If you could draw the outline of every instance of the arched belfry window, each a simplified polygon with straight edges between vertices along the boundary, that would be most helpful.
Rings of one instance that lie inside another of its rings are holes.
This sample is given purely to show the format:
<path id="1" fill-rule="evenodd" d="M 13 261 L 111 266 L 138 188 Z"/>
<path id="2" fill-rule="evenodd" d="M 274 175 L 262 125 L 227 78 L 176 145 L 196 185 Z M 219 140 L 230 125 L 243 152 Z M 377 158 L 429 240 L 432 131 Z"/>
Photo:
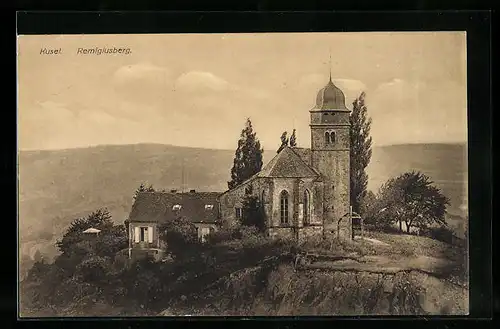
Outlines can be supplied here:
<path id="1" fill-rule="evenodd" d="M 288 224 L 289 222 L 289 213 L 288 209 L 289 203 L 289 196 L 288 192 L 284 190 L 284 191 L 281 192 L 280 197 L 280 218 L 281 224 Z"/>
<path id="2" fill-rule="evenodd" d="M 306 190 L 304 191 L 303 202 L 303 219 L 304 225 L 308 225 L 310 222 L 310 194 L 308 190 Z"/>
<path id="3" fill-rule="evenodd" d="M 330 134 L 331 133 L 327 132 L 325 134 L 325 144 L 329 144 L 330 142 Z"/>
<path id="4" fill-rule="evenodd" d="M 325 144 L 334 144 L 336 141 L 336 136 L 335 131 L 328 131 L 326 132 L 325 133 Z"/>
<path id="5" fill-rule="evenodd" d="M 330 143 L 333 144 L 336 142 L 336 135 L 334 131 L 333 131 L 331 132 L 330 133 Z"/>

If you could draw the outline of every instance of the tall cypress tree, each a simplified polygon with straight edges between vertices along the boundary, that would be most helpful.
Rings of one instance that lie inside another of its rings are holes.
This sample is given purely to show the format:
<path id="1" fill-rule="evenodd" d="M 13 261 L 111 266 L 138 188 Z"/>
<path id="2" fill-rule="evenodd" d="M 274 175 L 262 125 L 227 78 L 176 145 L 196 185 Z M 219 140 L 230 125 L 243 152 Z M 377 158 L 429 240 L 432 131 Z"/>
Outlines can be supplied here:
<path id="1" fill-rule="evenodd" d="M 241 132 L 240 138 L 238 142 L 238 146 L 235 152 L 235 155 L 231 172 L 231 181 L 228 182 L 228 188 L 231 189 L 237 186 L 261 170 L 263 162 L 262 161 L 263 150 L 261 147 L 260 142 L 256 136 L 256 132 L 254 132 L 251 121 L 248 117 L 244 128 Z"/>
<path id="2" fill-rule="evenodd" d="M 297 146 L 296 137 L 296 129 L 293 129 L 292 135 L 291 136 L 289 140 L 289 143 L 290 147 L 295 147 Z"/>
<path id="3" fill-rule="evenodd" d="M 372 150 L 372 140 L 370 133 L 372 119 L 367 116 L 367 109 L 365 105 L 365 92 L 362 92 L 359 97 L 354 100 L 353 105 L 353 110 L 350 116 L 350 122 L 351 126 L 350 133 L 350 141 L 351 145 L 350 158 L 350 200 L 354 211 L 359 212 L 361 203 L 366 194 L 367 190 L 368 176 L 366 172 L 366 168 L 371 160 Z"/>

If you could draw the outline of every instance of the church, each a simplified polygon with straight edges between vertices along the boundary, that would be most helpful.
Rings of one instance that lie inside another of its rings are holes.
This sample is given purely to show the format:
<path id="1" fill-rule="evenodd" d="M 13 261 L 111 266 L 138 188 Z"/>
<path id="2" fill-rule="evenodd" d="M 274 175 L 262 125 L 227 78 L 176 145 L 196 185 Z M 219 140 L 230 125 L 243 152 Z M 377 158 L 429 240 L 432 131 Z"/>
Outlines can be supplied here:
<path id="1" fill-rule="evenodd" d="M 289 237 L 302 241 L 312 235 L 333 235 L 343 239 L 352 239 L 352 223 L 348 215 L 350 208 L 350 110 L 346 107 L 344 94 L 329 78 L 328 84 L 317 93 L 315 105 L 310 111 L 311 149 L 286 146 L 256 174 L 238 186 L 221 194 L 219 198 L 220 218 L 230 223 L 236 223 L 242 215 L 242 202 L 246 196 L 251 195 L 258 198 L 263 209 L 268 235 L 273 236 Z"/>
<path id="2" fill-rule="evenodd" d="M 192 190 L 188 193 L 180 193 L 174 190 L 167 192 L 143 192 L 137 195 L 128 219 L 129 255 L 152 254 L 160 257 L 166 246 L 162 245 L 159 235 L 158 228 L 162 222 L 169 221 L 181 216 L 190 221 L 197 228 L 199 240 L 204 241 L 207 235 L 224 225 L 236 224 L 243 215 L 243 201 L 248 195 L 257 197 L 263 210 L 267 235 L 274 237 L 289 237 L 301 242 L 313 235 L 337 237 L 344 239 L 352 239 L 352 224 L 349 216 L 350 206 L 350 110 L 346 107 L 344 93 L 330 80 L 317 94 L 315 105 L 310 111 L 311 149 L 285 146 L 257 173 L 236 187 L 223 193 L 211 192 L 199 192 Z"/>

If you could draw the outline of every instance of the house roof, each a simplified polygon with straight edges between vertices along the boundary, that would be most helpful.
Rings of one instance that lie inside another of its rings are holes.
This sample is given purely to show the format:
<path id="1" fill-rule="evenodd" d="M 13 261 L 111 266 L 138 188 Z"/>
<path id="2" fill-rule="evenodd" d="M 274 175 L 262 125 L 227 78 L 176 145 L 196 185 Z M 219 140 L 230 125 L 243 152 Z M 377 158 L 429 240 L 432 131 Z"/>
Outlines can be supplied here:
<path id="1" fill-rule="evenodd" d="M 296 153 L 291 147 L 284 147 L 257 175 L 260 177 L 270 177 L 295 178 L 318 177 L 318 173 L 305 162 L 298 153 Z"/>
<path id="2" fill-rule="evenodd" d="M 194 223 L 215 223 L 218 217 L 217 197 L 221 194 L 217 192 L 201 192 L 179 193 L 155 192 L 142 192 L 137 195 L 129 217 L 130 222 L 164 222 L 175 219 L 179 216 L 183 217 Z"/>

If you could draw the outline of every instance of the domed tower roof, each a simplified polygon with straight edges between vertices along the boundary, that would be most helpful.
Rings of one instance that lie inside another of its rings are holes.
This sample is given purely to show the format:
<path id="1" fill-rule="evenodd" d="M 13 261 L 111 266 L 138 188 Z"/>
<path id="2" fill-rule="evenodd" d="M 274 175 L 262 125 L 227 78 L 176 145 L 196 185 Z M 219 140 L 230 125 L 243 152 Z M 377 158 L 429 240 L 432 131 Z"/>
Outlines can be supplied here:
<path id="1" fill-rule="evenodd" d="M 326 86 L 319 91 L 317 95 L 315 109 L 326 110 L 348 110 L 345 104 L 345 96 L 343 92 L 336 86 L 335 86 L 330 77 L 330 79 Z"/>

